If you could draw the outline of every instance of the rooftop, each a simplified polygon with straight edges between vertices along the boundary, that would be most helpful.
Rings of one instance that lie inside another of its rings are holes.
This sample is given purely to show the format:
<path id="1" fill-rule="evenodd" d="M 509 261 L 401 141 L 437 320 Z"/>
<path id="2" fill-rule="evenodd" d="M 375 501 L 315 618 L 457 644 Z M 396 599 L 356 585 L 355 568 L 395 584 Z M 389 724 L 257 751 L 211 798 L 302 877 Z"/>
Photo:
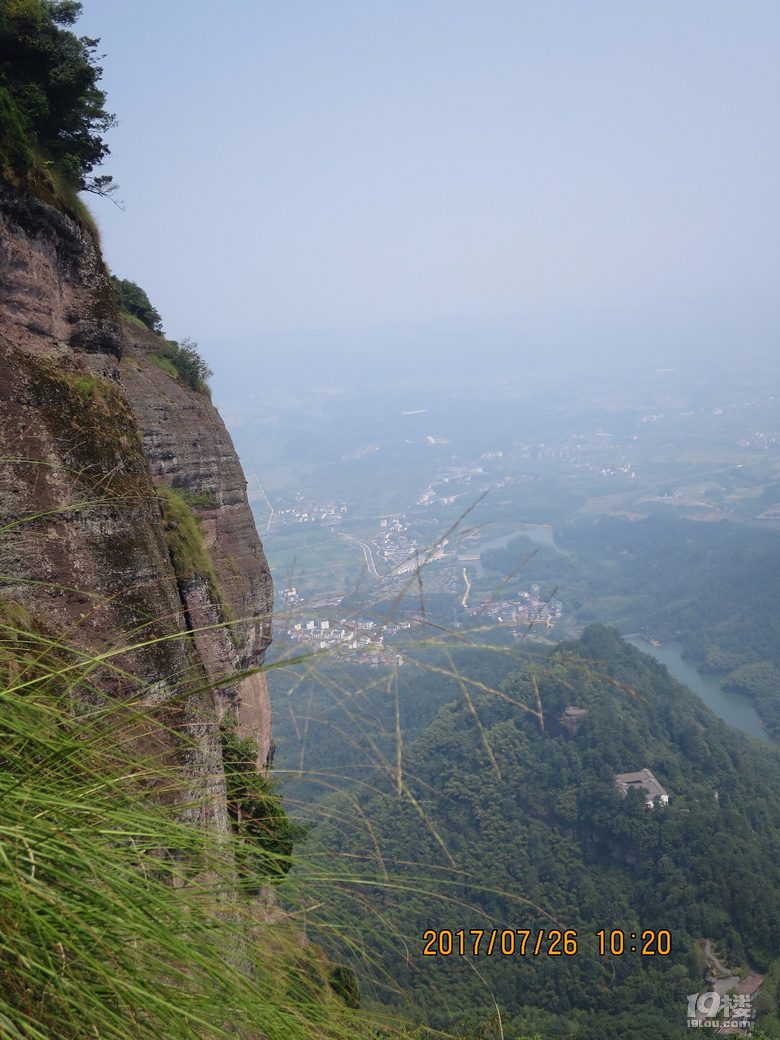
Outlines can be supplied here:
<path id="1" fill-rule="evenodd" d="M 655 797 L 660 797 L 664 805 L 668 803 L 669 797 L 667 793 L 649 769 L 644 769 L 637 772 L 615 775 L 615 783 L 625 798 L 630 788 L 642 788 L 647 792 L 646 803 L 651 806 Z"/>

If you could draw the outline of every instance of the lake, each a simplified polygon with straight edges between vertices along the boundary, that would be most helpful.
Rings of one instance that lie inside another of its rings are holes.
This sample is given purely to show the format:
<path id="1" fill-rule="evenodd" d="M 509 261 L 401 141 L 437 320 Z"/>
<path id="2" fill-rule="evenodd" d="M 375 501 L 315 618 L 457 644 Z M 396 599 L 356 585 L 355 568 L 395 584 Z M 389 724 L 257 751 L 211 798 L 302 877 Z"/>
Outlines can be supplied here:
<path id="1" fill-rule="evenodd" d="M 675 642 L 654 646 L 639 638 L 626 639 L 643 652 L 650 654 L 666 666 L 673 676 L 696 692 L 708 706 L 721 718 L 729 724 L 742 731 L 765 742 L 776 744 L 780 743 L 772 738 L 761 728 L 759 718 L 750 700 L 742 696 L 724 691 L 721 687 L 717 676 L 700 674 L 693 665 L 682 659 L 682 645 Z"/>

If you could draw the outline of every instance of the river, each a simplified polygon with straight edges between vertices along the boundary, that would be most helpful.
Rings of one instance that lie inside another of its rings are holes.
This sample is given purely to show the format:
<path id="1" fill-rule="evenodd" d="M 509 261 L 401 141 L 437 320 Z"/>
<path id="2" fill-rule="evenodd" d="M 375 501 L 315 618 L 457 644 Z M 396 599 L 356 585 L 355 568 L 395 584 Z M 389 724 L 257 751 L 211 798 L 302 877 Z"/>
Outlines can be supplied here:
<path id="1" fill-rule="evenodd" d="M 742 731 L 765 742 L 776 744 L 780 743 L 772 738 L 761 728 L 759 718 L 750 700 L 737 694 L 726 692 L 721 688 L 718 677 L 711 675 L 703 675 L 681 657 L 682 645 L 675 642 L 654 646 L 639 638 L 626 639 L 643 652 L 650 654 L 666 666 L 672 675 L 697 693 L 712 711 L 729 724 Z"/>

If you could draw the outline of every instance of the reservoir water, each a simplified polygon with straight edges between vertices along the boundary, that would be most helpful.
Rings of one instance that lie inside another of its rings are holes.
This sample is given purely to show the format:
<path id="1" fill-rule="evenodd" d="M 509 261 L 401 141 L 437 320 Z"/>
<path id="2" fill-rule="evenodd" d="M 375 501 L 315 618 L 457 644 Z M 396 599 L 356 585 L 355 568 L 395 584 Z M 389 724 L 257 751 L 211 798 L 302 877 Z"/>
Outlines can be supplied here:
<path id="1" fill-rule="evenodd" d="M 675 642 L 654 646 L 639 638 L 626 639 L 643 652 L 650 654 L 666 666 L 671 674 L 698 694 L 711 710 L 729 724 L 754 737 L 777 746 L 779 742 L 772 738 L 761 728 L 759 718 L 750 700 L 742 696 L 724 691 L 720 686 L 718 677 L 710 675 L 702 675 L 681 657 L 682 645 Z"/>

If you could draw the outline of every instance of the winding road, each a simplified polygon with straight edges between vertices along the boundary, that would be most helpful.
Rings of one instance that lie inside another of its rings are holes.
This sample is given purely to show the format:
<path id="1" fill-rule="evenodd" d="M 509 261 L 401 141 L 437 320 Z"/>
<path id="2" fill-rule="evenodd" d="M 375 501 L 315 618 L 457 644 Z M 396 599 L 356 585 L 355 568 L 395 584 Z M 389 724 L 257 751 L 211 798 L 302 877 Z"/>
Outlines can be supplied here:
<path id="1" fill-rule="evenodd" d="M 341 536 L 354 542 L 362 548 L 364 555 L 366 564 L 369 574 L 375 578 L 379 579 L 379 575 L 376 568 L 373 556 L 372 550 L 369 544 L 345 532 L 340 532 Z"/>
<path id="2" fill-rule="evenodd" d="M 467 607 L 467 603 L 468 597 L 470 593 L 471 588 L 471 584 L 468 578 L 465 566 L 462 571 L 464 580 L 466 584 L 466 590 L 462 599 L 462 605 L 465 609 Z"/>

